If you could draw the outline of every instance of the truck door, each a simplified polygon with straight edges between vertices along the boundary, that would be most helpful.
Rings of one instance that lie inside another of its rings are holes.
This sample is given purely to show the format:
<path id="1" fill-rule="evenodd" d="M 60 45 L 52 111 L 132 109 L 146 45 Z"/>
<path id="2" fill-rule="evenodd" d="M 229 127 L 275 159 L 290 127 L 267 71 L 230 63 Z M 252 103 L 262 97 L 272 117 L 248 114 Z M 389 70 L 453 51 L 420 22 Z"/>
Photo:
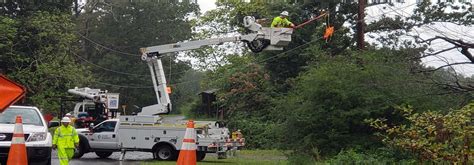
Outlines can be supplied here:
<path id="1" fill-rule="evenodd" d="M 118 138 L 116 134 L 116 129 L 117 121 L 106 121 L 102 123 L 95 127 L 94 126 L 92 137 L 89 142 L 91 147 L 91 148 L 104 149 L 118 149 Z"/>

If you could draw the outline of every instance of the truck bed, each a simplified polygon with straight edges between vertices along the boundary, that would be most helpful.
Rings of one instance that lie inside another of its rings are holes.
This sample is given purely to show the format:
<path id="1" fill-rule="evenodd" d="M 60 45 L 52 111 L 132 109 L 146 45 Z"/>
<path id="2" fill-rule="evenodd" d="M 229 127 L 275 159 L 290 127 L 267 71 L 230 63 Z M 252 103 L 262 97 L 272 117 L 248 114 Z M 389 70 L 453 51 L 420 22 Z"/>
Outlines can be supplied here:
<path id="1" fill-rule="evenodd" d="M 186 124 L 148 124 L 126 123 L 121 123 L 118 132 L 119 142 L 120 148 L 134 150 L 134 149 L 147 150 L 151 150 L 156 143 L 163 142 L 170 144 L 176 147 L 175 149 L 179 150 L 181 147 L 184 135 L 186 131 Z M 227 128 L 216 128 L 213 122 L 196 122 L 195 127 L 198 150 L 203 151 L 215 151 L 207 148 L 210 146 L 225 146 L 226 141 L 229 137 L 229 133 Z"/>

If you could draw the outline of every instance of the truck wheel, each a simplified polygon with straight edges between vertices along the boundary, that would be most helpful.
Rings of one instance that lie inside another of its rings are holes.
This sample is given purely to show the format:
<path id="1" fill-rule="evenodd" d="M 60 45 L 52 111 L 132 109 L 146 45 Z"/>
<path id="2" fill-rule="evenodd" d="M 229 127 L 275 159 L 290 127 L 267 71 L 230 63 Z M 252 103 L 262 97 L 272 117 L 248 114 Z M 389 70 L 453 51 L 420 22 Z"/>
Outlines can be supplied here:
<path id="1" fill-rule="evenodd" d="M 227 156 L 226 152 L 219 152 L 217 153 L 218 159 L 226 159 L 227 157 Z"/>
<path id="2" fill-rule="evenodd" d="M 201 161 L 205 158 L 206 154 L 206 152 L 201 151 L 197 151 L 197 161 Z"/>
<path id="3" fill-rule="evenodd" d="M 95 152 L 95 154 L 99 157 L 104 159 L 109 157 L 113 152 Z"/>
<path id="4" fill-rule="evenodd" d="M 45 163 L 45 165 L 51 165 L 51 156 Z"/>
<path id="5" fill-rule="evenodd" d="M 76 149 L 75 149 L 74 153 L 73 158 L 78 159 L 82 157 L 85 153 L 85 147 L 83 143 L 80 143 L 78 148 Z"/>
<path id="6" fill-rule="evenodd" d="M 154 153 L 156 158 L 159 160 L 167 160 L 167 161 L 176 159 L 177 152 L 168 145 L 161 145 L 156 149 Z"/>

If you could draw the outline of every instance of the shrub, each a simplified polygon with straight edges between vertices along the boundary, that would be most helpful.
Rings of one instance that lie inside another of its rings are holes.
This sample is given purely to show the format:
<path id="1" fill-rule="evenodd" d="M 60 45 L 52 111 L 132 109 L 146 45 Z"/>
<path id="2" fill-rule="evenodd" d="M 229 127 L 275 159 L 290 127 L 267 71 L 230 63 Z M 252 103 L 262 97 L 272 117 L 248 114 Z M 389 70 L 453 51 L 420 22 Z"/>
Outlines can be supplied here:
<path id="1" fill-rule="evenodd" d="M 471 138 L 474 133 L 474 126 L 472 120 L 473 119 L 474 103 L 472 103 L 459 110 L 452 111 L 446 114 L 442 114 L 438 112 L 434 112 L 430 111 L 421 113 L 414 113 L 411 107 L 403 107 L 399 108 L 402 114 L 408 122 L 407 124 L 393 125 L 394 126 L 387 124 L 386 119 L 381 119 L 369 120 L 371 126 L 382 131 L 379 135 L 383 137 L 383 141 L 387 144 L 410 152 L 421 161 L 450 162 L 467 164 L 473 157 L 472 151 L 473 145 Z"/>

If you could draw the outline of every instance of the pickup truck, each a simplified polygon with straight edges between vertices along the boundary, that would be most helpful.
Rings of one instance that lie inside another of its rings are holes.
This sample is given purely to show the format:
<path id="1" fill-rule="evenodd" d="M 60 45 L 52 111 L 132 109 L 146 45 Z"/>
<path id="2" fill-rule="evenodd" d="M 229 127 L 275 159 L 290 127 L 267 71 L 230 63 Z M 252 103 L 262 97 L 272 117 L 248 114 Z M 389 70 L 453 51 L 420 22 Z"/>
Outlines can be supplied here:
<path id="1" fill-rule="evenodd" d="M 8 153 L 11 145 L 11 141 L 14 129 L 15 121 L 17 115 L 21 115 L 23 120 L 23 128 L 25 139 L 25 144 L 27 149 L 27 153 L 28 159 L 29 164 L 42 164 L 51 165 L 51 157 L 52 137 L 48 130 L 47 124 L 38 108 L 30 106 L 11 106 L 2 113 L 0 113 L 0 163 L 5 165 L 8 157 Z"/>
<path id="2" fill-rule="evenodd" d="M 160 160 L 176 160 L 178 156 L 182 143 L 186 128 L 185 123 L 173 124 L 137 124 L 122 122 L 118 119 L 110 119 L 100 123 L 94 127 L 89 128 L 77 129 L 79 135 L 80 141 L 79 147 L 75 154 L 74 158 L 80 158 L 84 153 L 93 152 L 101 158 L 107 158 L 114 152 L 122 152 L 121 161 L 127 151 L 133 151 L 152 152 L 154 158 Z M 234 142 L 230 139 L 229 130 L 218 123 L 209 121 L 210 122 L 195 121 L 196 128 L 195 129 L 197 138 L 196 142 L 197 148 L 197 160 L 200 161 L 204 159 L 207 153 L 217 153 L 219 158 L 226 158 L 226 151 L 242 147 L 244 143 L 238 143 Z"/>

